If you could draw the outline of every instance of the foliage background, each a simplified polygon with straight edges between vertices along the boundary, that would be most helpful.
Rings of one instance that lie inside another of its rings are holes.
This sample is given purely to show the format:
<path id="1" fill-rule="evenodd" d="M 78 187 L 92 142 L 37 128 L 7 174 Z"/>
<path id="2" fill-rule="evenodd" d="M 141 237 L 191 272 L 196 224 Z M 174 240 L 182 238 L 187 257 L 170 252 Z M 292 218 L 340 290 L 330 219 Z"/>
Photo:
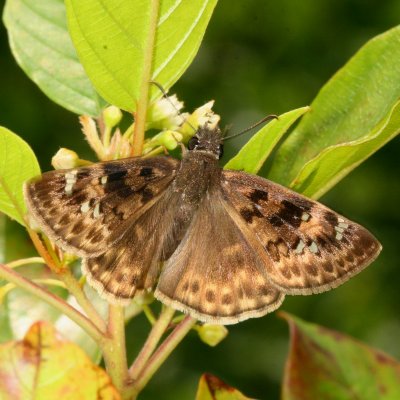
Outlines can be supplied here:
<path id="1" fill-rule="evenodd" d="M 216 99 L 215 111 L 222 115 L 222 124 L 233 125 L 232 131 L 236 132 L 269 113 L 280 113 L 309 104 L 323 84 L 339 68 L 370 38 L 398 24 L 400 20 L 400 3 L 396 0 L 335 0 L 294 2 L 290 0 L 219 1 L 197 58 L 173 89 L 191 110 L 210 99 Z M 288 297 L 281 308 L 304 319 L 345 332 L 400 358 L 400 322 L 398 316 L 400 301 L 397 276 L 400 256 L 400 162 L 400 137 L 397 137 L 322 198 L 323 202 L 337 211 L 369 228 L 383 244 L 383 253 L 373 265 L 343 286 L 328 293 L 307 297 Z M 251 320 L 229 328 L 230 334 L 216 349 L 209 348 L 198 340 L 195 334 L 190 335 L 173 354 L 142 395 L 141 399 L 162 399 L 193 398 L 200 374 L 205 371 L 215 374 L 250 396 L 262 399 L 278 398 L 281 377 L 288 344 L 287 325 L 273 314 L 261 319 Z M 46 98 L 16 65 L 10 54 L 5 29 L 0 27 L 0 123 L 22 136 L 33 148 L 39 159 L 43 170 L 49 169 L 51 156 L 62 146 L 74 149 L 84 158 L 94 158 L 81 136 L 77 118 Z M 0 241 L 6 241 L 0 248 L 0 262 L 31 254 L 29 240 L 17 224 L 1 219 Z M 129 353 L 134 354 L 140 347 L 148 328 L 144 317 L 138 317 L 128 326 Z M 230 142 L 227 158 L 248 139 L 242 136 L 237 142 Z"/>

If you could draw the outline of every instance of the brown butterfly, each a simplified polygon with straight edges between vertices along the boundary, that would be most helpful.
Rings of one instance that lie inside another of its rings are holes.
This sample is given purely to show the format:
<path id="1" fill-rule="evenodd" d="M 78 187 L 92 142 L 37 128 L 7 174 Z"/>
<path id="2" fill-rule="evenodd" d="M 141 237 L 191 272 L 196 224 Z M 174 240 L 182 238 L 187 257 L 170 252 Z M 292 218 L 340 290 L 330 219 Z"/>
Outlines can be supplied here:
<path id="1" fill-rule="evenodd" d="M 25 185 L 25 196 L 30 212 L 41 228 L 58 246 L 83 258 L 83 270 L 89 282 L 105 298 L 113 303 L 128 304 L 138 290 L 155 289 L 155 298 L 202 321 L 220 324 L 232 324 L 248 318 L 262 316 L 278 308 L 286 295 L 305 295 L 323 292 L 338 286 L 363 269 L 375 259 L 381 250 L 379 242 L 364 228 L 321 205 L 271 181 L 239 171 L 222 170 L 218 164 L 222 149 L 223 138 L 219 129 L 204 125 L 191 139 L 181 161 L 171 157 L 131 158 L 95 164 L 81 168 L 48 172 Z"/>

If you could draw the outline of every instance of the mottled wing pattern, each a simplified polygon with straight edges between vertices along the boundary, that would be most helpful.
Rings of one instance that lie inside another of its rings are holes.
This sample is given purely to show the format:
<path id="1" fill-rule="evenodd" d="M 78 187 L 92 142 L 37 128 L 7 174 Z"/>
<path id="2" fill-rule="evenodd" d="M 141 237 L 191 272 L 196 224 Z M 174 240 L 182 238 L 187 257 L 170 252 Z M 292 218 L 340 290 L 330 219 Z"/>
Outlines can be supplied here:
<path id="1" fill-rule="evenodd" d="M 160 261 L 165 259 L 165 249 L 174 249 L 178 246 L 176 233 L 177 229 L 176 224 L 180 222 L 175 219 L 180 204 L 173 190 L 167 189 L 153 205 L 148 209 L 126 230 L 116 244 L 107 249 L 104 253 L 96 257 L 91 257 L 83 260 L 82 268 L 90 284 L 97 289 L 101 296 L 114 303 L 127 304 L 134 296 L 136 292 L 145 289 L 150 289 L 154 287 L 160 271 Z"/>
<path id="2" fill-rule="evenodd" d="M 119 240 L 133 223 L 154 204 L 175 177 L 175 172 L 179 165 L 179 161 L 169 157 L 156 157 L 147 159 L 139 158 L 131 158 L 115 161 L 94 164 L 87 167 L 65 170 L 58 170 L 45 173 L 39 177 L 25 184 L 24 192 L 29 211 L 42 230 L 59 246 L 82 257 L 92 257 L 101 254 L 114 243 Z"/>
<path id="3" fill-rule="evenodd" d="M 268 281 L 262 261 L 252 248 L 226 211 L 223 205 L 223 200 L 219 193 L 205 197 L 187 230 L 186 234 L 176 250 L 165 264 L 161 273 L 155 295 L 160 301 L 206 322 L 224 324 L 232 324 L 248 318 L 261 316 L 278 308 L 283 301 L 284 295 Z"/>
<path id="4" fill-rule="evenodd" d="M 224 171 L 222 179 L 222 192 L 228 208 L 231 207 L 231 214 L 251 245 L 264 261 L 264 267 L 272 284 L 286 294 L 309 294 L 322 292 L 338 286 L 360 271 L 374 260 L 381 250 L 380 244 L 366 229 L 334 212 L 317 202 L 308 199 L 284 187 L 259 177 L 236 171 Z"/>

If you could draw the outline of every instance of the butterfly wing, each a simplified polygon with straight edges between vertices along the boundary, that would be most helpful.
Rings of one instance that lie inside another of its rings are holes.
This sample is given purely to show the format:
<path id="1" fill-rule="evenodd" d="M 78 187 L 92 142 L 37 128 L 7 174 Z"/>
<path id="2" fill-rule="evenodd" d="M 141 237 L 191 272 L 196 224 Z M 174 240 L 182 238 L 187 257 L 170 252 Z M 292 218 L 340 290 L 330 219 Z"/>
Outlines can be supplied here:
<path id="1" fill-rule="evenodd" d="M 154 287 L 160 271 L 160 261 L 168 257 L 168 251 L 177 247 L 179 239 L 178 234 L 180 221 L 176 217 L 179 206 L 177 195 L 174 191 L 168 188 L 152 206 L 143 213 L 125 232 L 115 245 L 108 248 L 104 253 L 94 257 L 90 257 L 83 260 L 82 268 L 90 284 L 98 291 L 101 296 L 114 303 L 121 304 L 128 304 L 138 290 L 150 289 Z"/>
<path id="2" fill-rule="evenodd" d="M 224 207 L 220 192 L 217 191 L 204 199 L 178 247 L 163 267 L 156 290 L 155 295 L 160 301 L 206 322 L 222 324 L 232 324 L 248 318 L 261 316 L 278 308 L 283 301 L 284 295 L 272 285 L 268 281 L 262 261 L 253 250 L 243 234 L 238 228 L 228 214 Z"/>
<path id="3" fill-rule="evenodd" d="M 377 256 L 382 248 L 379 243 L 366 229 L 334 212 L 321 204 L 306 198 L 284 187 L 262 178 L 237 171 L 224 171 L 222 178 L 222 190 L 226 206 L 237 225 L 263 260 L 265 269 L 272 284 L 286 294 L 309 294 L 322 292 L 338 286 L 370 264 Z"/>
<path id="4" fill-rule="evenodd" d="M 121 238 L 128 229 L 136 220 L 156 203 L 161 195 L 175 177 L 175 172 L 179 165 L 179 161 L 170 157 L 157 157 L 148 159 L 138 158 L 132 158 L 102 163 L 97 163 L 87 167 L 65 170 L 50 171 L 26 183 L 24 190 L 26 202 L 30 213 L 43 231 L 59 246 L 82 257 L 91 257 L 102 254 L 108 248 Z"/>

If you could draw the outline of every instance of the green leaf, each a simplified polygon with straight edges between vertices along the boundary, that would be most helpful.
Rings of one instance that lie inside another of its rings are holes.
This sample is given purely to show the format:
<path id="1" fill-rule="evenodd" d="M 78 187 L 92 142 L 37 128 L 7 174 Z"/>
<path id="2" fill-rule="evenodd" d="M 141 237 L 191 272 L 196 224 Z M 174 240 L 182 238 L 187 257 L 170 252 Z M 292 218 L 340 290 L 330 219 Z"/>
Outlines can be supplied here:
<path id="1" fill-rule="evenodd" d="M 196 396 L 196 400 L 249 400 L 251 399 L 245 396 L 235 388 L 231 387 L 218 378 L 210 374 L 203 374 L 200 380 Z"/>
<path id="2" fill-rule="evenodd" d="M 50 99 L 69 110 L 78 114 L 88 114 L 92 116 L 98 116 L 105 103 L 95 91 L 78 59 L 67 29 L 65 8 L 63 0 L 7 0 L 4 13 L 4 21 L 8 31 L 10 44 L 12 52 L 19 65 L 26 73 Z"/>
<path id="3" fill-rule="evenodd" d="M 27 180 L 40 174 L 40 168 L 36 158 L 32 150 L 26 142 L 9 130 L 0 126 L 0 211 L 6 214 L 24 226 L 23 217 L 26 211 L 25 203 L 23 197 L 23 183 Z"/>
<path id="4" fill-rule="evenodd" d="M 122 399 L 113 385 L 109 376 L 100 368 L 92 363 L 82 349 L 62 338 L 48 322 L 37 322 L 29 329 L 22 341 L 13 341 L 0 345 L 1 356 L 0 361 L 0 398 L 4 400 L 19 399 L 75 399 L 88 400 L 97 399 L 117 400 Z"/>
<path id="5" fill-rule="evenodd" d="M 182 1 L 178 0 L 129 0 L 119 1 L 117 6 L 113 0 L 66 0 L 69 29 L 80 59 L 94 85 L 104 98 L 112 104 L 129 111 L 134 111 L 143 85 L 151 79 L 159 83 L 166 89 L 170 88 L 187 69 L 197 52 L 217 0 Z M 157 22 L 152 25 L 152 11 L 159 6 Z M 160 91 L 152 86 L 152 98 L 161 96 Z"/>
<path id="6" fill-rule="evenodd" d="M 309 106 L 293 110 L 279 116 L 279 118 L 271 121 L 254 135 L 238 153 L 238 154 L 228 161 L 224 168 L 227 169 L 242 170 L 254 174 L 258 172 L 278 142 L 291 126 L 299 118 L 309 110 Z"/>
<path id="7" fill-rule="evenodd" d="M 286 364 L 282 400 L 289 400 L 328 399 L 343 400 L 353 399 L 374 400 L 393 400 L 400 399 L 400 363 L 389 356 L 339 332 L 333 331 L 317 325 L 308 323 L 285 313 L 280 313 L 289 323 L 291 338 L 290 351 Z"/>
<path id="8" fill-rule="evenodd" d="M 321 196 L 352 170 L 394 137 L 400 133 L 400 100 L 390 111 L 388 115 L 371 131 L 361 138 L 356 140 L 329 147 L 325 149 L 316 157 L 304 165 L 299 174 L 290 186 L 307 196 L 317 198 Z"/>
<path id="9" fill-rule="evenodd" d="M 311 110 L 302 120 L 298 126 L 283 144 L 277 152 L 275 161 L 269 174 L 269 178 L 288 187 L 300 173 L 304 165 L 315 158 L 327 147 L 348 143 L 366 137 L 389 112 L 400 97 L 400 65 L 398 61 L 400 57 L 400 25 L 371 40 L 359 50 L 356 54 L 342 69 L 338 71 L 322 89 L 311 105 Z M 313 190 L 314 196 L 317 191 Z"/>

